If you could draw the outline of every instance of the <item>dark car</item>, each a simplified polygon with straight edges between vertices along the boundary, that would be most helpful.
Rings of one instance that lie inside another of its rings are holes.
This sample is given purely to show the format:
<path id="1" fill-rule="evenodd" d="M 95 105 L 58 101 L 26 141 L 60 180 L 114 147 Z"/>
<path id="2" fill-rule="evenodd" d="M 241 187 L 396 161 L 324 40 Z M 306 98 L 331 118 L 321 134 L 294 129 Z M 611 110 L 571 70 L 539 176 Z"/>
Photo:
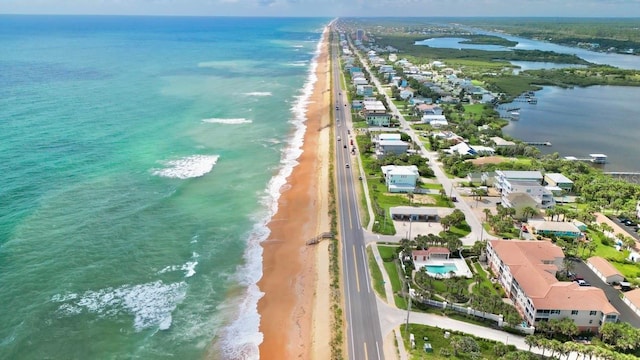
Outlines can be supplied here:
<path id="1" fill-rule="evenodd" d="M 636 223 L 631 220 L 625 220 L 627 221 L 623 222 L 626 226 L 637 226 L 637 223 Z"/>
<path id="2" fill-rule="evenodd" d="M 458 201 L 457 197 L 453 197 L 450 199 L 454 202 L 458 202 Z"/>
<path id="3" fill-rule="evenodd" d="M 347 148 L 347 145 L 345 143 L 344 148 Z"/>

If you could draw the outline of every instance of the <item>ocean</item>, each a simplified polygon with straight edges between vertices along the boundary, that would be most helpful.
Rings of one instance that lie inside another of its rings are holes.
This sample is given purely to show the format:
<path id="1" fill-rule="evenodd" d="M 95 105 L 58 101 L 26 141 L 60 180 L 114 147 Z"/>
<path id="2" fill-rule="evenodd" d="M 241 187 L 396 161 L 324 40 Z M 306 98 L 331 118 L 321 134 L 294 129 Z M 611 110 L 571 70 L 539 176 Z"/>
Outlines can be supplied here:
<path id="1" fill-rule="evenodd" d="M 262 339 L 256 305 L 262 295 L 256 285 L 262 273 L 260 242 L 269 234 L 265 225 L 276 210 L 279 192 L 300 153 L 305 121 L 304 112 L 315 78 L 313 72 L 321 34 L 329 19 L 269 18 L 55 16 L 0 16 L 0 157 L 3 177 L 0 190 L 0 359 L 201 359 L 209 352 L 222 359 L 258 359 L 257 347 Z"/>

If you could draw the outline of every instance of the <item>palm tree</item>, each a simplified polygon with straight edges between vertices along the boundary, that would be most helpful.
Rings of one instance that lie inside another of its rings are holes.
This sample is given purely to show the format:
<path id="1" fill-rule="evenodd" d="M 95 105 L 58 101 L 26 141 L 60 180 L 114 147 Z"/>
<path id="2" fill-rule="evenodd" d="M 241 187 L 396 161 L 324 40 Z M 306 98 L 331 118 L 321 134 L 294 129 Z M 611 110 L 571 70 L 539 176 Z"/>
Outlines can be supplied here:
<path id="1" fill-rule="evenodd" d="M 536 215 L 537 211 L 534 207 L 530 206 L 527 206 L 522 209 L 522 215 L 524 219 L 525 222 L 527 222 L 530 216 Z"/>
<path id="2" fill-rule="evenodd" d="M 525 344 L 529 346 L 528 351 L 530 352 L 532 347 L 537 347 L 539 342 L 540 342 L 540 337 L 537 335 L 529 335 L 524 338 Z"/>
<path id="3" fill-rule="evenodd" d="M 600 227 L 602 231 L 606 234 L 609 233 L 609 234 L 613 232 L 613 229 L 609 224 L 605 223 L 600 223 Z"/>
<path id="4" fill-rule="evenodd" d="M 485 215 L 485 222 L 488 222 L 490 217 L 492 214 L 490 209 L 486 208 L 484 209 L 483 210 L 483 211 Z"/>

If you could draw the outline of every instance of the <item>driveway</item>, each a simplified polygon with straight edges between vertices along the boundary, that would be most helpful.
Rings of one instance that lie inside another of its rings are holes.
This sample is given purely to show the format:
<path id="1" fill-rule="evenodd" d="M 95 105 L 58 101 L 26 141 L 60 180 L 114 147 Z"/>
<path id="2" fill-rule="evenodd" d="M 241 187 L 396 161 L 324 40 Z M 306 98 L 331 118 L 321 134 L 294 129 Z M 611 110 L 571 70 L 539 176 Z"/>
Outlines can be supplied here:
<path id="1" fill-rule="evenodd" d="M 640 328 L 640 317 L 625 304 L 619 296 L 621 292 L 604 282 L 583 262 L 579 260 L 573 260 L 574 268 L 574 273 L 582 277 L 593 286 L 597 287 L 603 290 L 612 305 L 617 309 L 620 314 L 619 321 L 629 322 L 633 327 Z"/>

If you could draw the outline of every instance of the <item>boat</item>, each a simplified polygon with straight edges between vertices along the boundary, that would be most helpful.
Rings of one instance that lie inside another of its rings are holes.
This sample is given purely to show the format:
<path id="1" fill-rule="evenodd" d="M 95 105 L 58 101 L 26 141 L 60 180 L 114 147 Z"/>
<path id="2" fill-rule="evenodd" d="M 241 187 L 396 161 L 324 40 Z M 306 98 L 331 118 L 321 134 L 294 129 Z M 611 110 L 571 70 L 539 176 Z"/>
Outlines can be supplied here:
<path id="1" fill-rule="evenodd" d="M 512 120 L 519 120 L 520 113 L 516 111 L 513 111 L 509 113 L 509 119 Z"/>

